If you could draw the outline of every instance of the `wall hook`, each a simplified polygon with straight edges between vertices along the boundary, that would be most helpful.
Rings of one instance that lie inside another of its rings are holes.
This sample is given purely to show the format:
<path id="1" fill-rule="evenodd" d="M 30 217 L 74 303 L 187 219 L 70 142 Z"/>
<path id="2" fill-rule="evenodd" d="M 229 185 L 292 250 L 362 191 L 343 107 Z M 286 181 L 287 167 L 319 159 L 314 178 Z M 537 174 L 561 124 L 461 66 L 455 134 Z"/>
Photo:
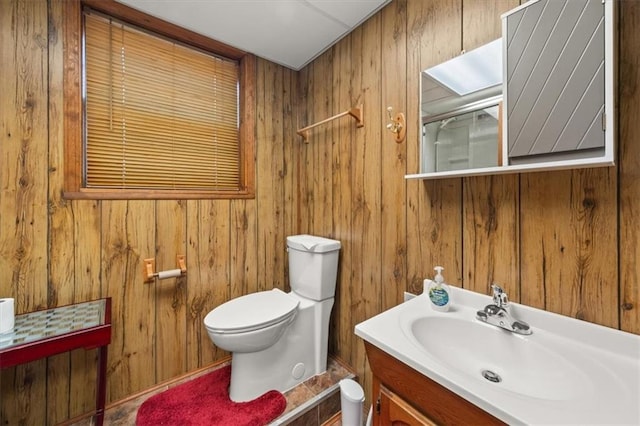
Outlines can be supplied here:
<path id="1" fill-rule="evenodd" d="M 398 113 L 393 117 L 392 114 L 393 109 L 390 105 L 387 109 L 388 116 L 390 122 L 385 126 L 388 130 L 395 134 L 395 139 L 396 143 L 400 143 L 404 141 L 406 136 L 406 122 L 405 117 L 403 113 Z"/>

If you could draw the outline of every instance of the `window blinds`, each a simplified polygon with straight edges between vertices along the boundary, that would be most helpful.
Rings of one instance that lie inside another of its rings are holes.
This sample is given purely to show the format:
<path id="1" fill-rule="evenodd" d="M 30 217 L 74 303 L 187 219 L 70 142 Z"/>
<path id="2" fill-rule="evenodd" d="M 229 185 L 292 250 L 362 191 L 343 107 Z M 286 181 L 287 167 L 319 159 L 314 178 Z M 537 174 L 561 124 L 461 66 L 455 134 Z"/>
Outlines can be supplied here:
<path id="1" fill-rule="evenodd" d="M 239 67 L 237 62 L 220 58 L 150 34 L 91 12 L 85 12 L 84 62 L 85 102 L 85 184 L 87 188 L 237 190 L 240 184 L 239 120 L 238 113 Z"/>

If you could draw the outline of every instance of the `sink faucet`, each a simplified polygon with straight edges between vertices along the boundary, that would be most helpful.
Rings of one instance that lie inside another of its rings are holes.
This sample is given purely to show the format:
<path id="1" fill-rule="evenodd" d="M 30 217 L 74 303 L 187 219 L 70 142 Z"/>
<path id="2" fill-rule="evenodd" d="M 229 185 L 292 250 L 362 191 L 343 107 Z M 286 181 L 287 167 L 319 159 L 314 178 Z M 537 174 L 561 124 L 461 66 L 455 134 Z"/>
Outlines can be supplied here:
<path id="1" fill-rule="evenodd" d="M 513 318 L 507 310 L 508 304 L 508 300 L 507 295 L 501 287 L 493 283 L 491 286 L 493 294 L 493 303 L 486 306 L 483 310 L 477 311 L 476 319 L 497 326 L 518 334 L 528 335 L 532 333 L 530 326 L 526 322 L 519 320 Z"/>

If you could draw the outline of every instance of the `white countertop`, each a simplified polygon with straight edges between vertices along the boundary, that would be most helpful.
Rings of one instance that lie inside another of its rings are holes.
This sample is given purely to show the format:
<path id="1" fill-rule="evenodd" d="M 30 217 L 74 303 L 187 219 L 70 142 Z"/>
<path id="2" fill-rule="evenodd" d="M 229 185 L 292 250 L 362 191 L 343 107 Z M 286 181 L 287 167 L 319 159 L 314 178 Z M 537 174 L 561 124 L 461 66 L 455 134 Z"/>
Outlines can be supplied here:
<path id="1" fill-rule="evenodd" d="M 490 297 L 451 286 L 453 303 L 449 313 L 432 310 L 427 297 L 420 295 L 355 326 L 355 334 L 506 423 L 513 424 L 601 424 L 640 425 L 640 336 L 522 305 L 509 302 L 509 310 L 514 317 L 527 322 L 533 328 L 533 335 L 522 336 L 476 320 L 476 311 L 493 302 Z M 482 343 L 463 334 L 482 332 L 477 334 L 493 333 L 494 328 L 496 335 L 491 334 L 492 344 L 505 342 L 500 354 L 514 368 L 523 370 L 506 371 L 505 376 L 518 376 L 519 383 L 490 383 L 479 374 L 473 374 L 474 349 L 483 352 Z M 469 327 L 455 328 L 461 336 L 443 336 L 442 343 L 447 348 L 439 348 L 452 355 L 443 359 L 421 346 L 412 331 L 412 324 L 424 318 L 438 319 L 433 324 L 443 324 L 446 318 Z M 542 369 L 554 370 L 557 383 L 550 383 L 547 390 Z M 548 362 L 555 359 L 564 363 Z M 509 360 L 510 354 L 514 354 L 514 360 Z"/>

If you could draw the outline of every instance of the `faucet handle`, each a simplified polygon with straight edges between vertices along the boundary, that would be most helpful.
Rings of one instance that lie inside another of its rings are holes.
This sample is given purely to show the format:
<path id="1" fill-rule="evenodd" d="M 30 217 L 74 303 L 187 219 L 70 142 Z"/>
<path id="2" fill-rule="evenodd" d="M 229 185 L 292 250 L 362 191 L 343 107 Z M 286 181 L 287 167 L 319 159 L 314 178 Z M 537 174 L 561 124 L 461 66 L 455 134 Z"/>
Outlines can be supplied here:
<path id="1" fill-rule="evenodd" d="M 491 286 L 493 292 L 493 296 L 494 304 L 500 307 L 502 307 L 507 306 L 508 302 L 507 294 L 504 291 L 501 287 L 494 283 Z"/>

